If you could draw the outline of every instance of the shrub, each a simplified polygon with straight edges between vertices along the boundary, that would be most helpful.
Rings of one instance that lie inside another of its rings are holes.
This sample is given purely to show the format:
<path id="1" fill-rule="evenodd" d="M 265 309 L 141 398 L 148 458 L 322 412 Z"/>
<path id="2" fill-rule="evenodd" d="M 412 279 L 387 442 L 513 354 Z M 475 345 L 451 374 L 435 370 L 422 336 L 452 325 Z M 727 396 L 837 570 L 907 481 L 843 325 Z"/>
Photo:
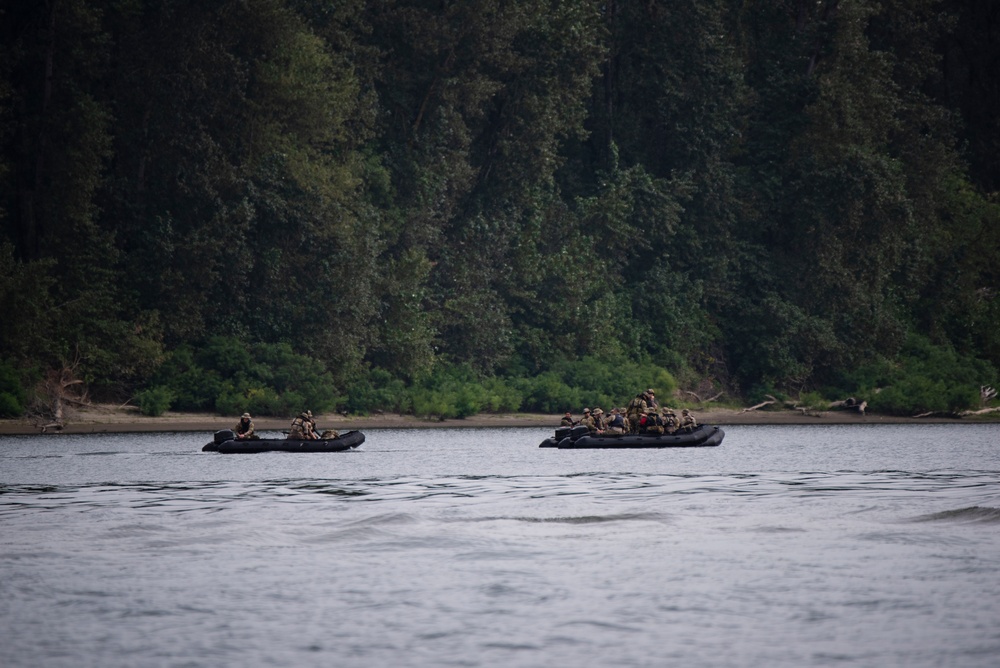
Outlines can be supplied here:
<path id="1" fill-rule="evenodd" d="M 20 374 L 14 366 L 5 362 L 0 362 L 0 417 L 7 418 L 19 417 L 24 414 L 27 402 L 27 393 L 22 384 Z"/>
<path id="2" fill-rule="evenodd" d="M 162 386 L 154 386 L 138 393 L 135 398 L 136 403 L 140 411 L 144 415 L 154 417 L 160 416 L 169 409 L 173 400 L 173 393 L 169 388 Z"/>
<path id="3" fill-rule="evenodd" d="M 892 414 L 909 415 L 930 412 L 957 412 L 977 407 L 979 402 L 979 389 L 981 385 L 994 383 L 997 377 L 997 370 L 989 363 L 973 357 L 959 354 L 951 347 L 935 345 L 926 337 L 910 334 L 895 364 L 875 363 L 858 370 L 854 377 L 865 383 L 860 392 L 868 402 L 872 411 Z"/>
<path id="4" fill-rule="evenodd" d="M 173 397 L 173 407 L 182 410 L 215 410 L 224 414 L 236 414 L 248 411 L 255 415 L 289 416 L 307 408 L 317 413 L 332 409 L 342 399 L 337 394 L 333 379 L 322 363 L 307 356 L 295 353 L 288 344 L 260 344 L 249 348 L 234 338 L 214 337 L 200 351 L 184 346 L 172 352 L 156 374 L 155 385 L 170 389 Z"/>

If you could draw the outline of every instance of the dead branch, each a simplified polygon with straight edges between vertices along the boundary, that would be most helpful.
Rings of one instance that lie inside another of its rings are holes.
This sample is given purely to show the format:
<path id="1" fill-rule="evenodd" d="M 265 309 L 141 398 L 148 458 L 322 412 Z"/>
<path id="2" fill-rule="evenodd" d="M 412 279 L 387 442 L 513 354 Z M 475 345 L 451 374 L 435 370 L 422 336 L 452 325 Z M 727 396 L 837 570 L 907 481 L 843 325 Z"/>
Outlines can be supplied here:
<path id="1" fill-rule="evenodd" d="M 997 391 L 995 388 L 987 386 L 981 386 L 980 391 L 981 405 L 984 406 L 991 400 L 997 396 Z"/>
<path id="2" fill-rule="evenodd" d="M 832 410 L 841 409 L 850 409 L 855 410 L 864 415 L 867 405 L 867 401 L 858 402 L 854 397 L 849 397 L 843 400 L 831 402 L 828 404 L 828 408 Z"/>
<path id="3" fill-rule="evenodd" d="M 964 411 L 957 414 L 961 417 L 969 416 L 974 415 L 980 415 L 995 412 L 1000 412 L 1000 407 L 994 407 L 990 408 L 986 408 L 974 411 Z"/>
<path id="4" fill-rule="evenodd" d="M 748 412 L 756 410 L 765 406 L 777 403 L 777 399 L 771 395 L 765 395 L 769 400 L 760 403 L 751 407 L 745 408 L 740 412 Z"/>

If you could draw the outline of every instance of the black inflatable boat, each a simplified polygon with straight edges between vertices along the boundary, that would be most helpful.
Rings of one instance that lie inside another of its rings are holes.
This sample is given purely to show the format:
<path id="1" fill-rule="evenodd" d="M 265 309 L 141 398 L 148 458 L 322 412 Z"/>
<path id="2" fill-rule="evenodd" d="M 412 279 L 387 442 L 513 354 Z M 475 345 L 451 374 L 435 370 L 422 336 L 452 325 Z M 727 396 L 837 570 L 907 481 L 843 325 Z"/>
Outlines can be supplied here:
<path id="1" fill-rule="evenodd" d="M 680 430 L 673 434 L 654 435 L 646 434 L 604 435 L 591 435 L 586 426 L 580 425 L 575 427 L 563 427 L 556 429 L 555 435 L 543 441 L 539 447 L 567 449 L 624 448 L 702 447 L 717 446 L 721 443 L 725 435 L 723 430 L 718 426 L 703 425 L 687 430 Z"/>
<path id="2" fill-rule="evenodd" d="M 318 452 L 335 452 L 353 449 L 365 442 L 365 435 L 359 431 L 348 431 L 333 439 L 319 440 L 260 439 L 246 440 L 235 440 L 235 435 L 232 430 L 222 430 L 215 433 L 213 441 L 202 448 L 203 451 L 214 451 L 227 454 L 242 453 L 255 453 L 272 451 L 301 452 L 313 453 Z"/>

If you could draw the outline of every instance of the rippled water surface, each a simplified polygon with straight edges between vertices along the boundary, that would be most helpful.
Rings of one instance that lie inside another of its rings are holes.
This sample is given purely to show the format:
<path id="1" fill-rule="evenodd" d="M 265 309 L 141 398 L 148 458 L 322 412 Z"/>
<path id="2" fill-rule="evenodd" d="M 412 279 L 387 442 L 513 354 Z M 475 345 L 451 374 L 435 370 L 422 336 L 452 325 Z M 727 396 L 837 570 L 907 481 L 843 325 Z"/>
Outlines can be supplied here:
<path id="1" fill-rule="evenodd" d="M 726 427 L 726 441 L 718 448 L 628 451 L 539 449 L 550 429 L 372 430 L 361 450 L 346 453 L 227 455 L 200 452 L 208 434 L 168 434 L 0 437 L 0 666 L 776 666 L 1000 666 L 1000 425 Z"/>

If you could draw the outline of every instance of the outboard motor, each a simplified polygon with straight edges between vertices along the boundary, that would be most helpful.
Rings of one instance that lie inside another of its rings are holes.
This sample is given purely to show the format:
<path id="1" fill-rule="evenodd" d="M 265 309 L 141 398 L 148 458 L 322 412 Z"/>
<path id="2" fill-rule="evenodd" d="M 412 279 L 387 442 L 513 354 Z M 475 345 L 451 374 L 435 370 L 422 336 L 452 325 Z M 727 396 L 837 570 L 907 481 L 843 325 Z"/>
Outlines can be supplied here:
<path id="1" fill-rule="evenodd" d="M 216 431 L 214 435 L 214 440 L 215 444 L 220 444 L 227 441 L 233 440 L 235 439 L 235 435 L 233 431 L 229 429 Z"/>

